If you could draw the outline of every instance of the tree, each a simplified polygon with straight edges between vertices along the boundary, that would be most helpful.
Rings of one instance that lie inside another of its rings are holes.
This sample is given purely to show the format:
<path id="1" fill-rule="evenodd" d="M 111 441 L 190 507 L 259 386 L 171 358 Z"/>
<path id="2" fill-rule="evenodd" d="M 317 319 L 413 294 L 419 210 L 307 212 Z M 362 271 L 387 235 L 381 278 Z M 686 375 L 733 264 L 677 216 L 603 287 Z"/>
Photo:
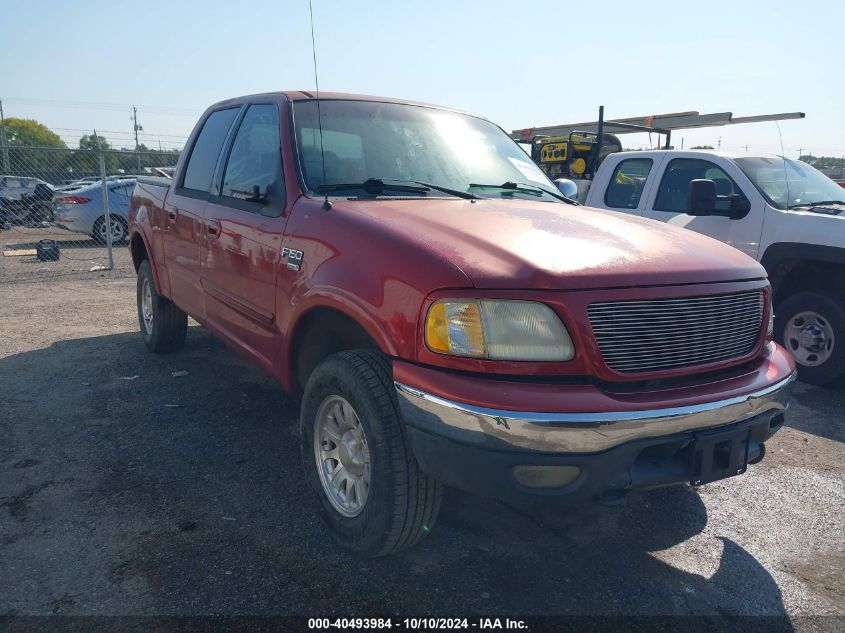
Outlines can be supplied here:
<path id="1" fill-rule="evenodd" d="M 4 123 L 6 142 L 12 146 L 67 148 L 65 144 L 60 137 L 44 125 L 33 119 L 7 118 Z"/>
<path id="2" fill-rule="evenodd" d="M 689 149 L 698 150 L 711 150 L 716 149 L 712 146 L 708 145 L 703 145 L 699 146 L 694 146 Z"/>
<path id="3" fill-rule="evenodd" d="M 79 145 L 79 149 L 88 150 L 100 150 L 98 149 L 106 150 L 111 148 L 111 147 L 106 138 L 98 135 L 91 134 L 89 135 L 84 135 L 80 138 Z"/>
<path id="4" fill-rule="evenodd" d="M 9 160 L 9 174 L 38 177 L 48 182 L 55 181 L 62 176 L 61 165 L 65 157 L 65 153 L 57 150 L 67 148 L 61 138 L 44 125 L 33 119 L 9 118 L 4 121 L 4 129 L 6 141 L 9 146 L 7 153 Z M 46 150 L 33 148 L 51 148 Z"/>
<path id="5" fill-rule="evenodd" d="M 109 150 L 111 147 L 106 138 L 95 134 L 81 136 L 79 143 L 79 151 L 68 157 L 66 165 L 73 173 L 81 175 L 100 175 L 99 152 Z M 106 172 L 111 173 L 117 169 L 118 162 L 113 152 L 106 152 L 104 157 Z"/>

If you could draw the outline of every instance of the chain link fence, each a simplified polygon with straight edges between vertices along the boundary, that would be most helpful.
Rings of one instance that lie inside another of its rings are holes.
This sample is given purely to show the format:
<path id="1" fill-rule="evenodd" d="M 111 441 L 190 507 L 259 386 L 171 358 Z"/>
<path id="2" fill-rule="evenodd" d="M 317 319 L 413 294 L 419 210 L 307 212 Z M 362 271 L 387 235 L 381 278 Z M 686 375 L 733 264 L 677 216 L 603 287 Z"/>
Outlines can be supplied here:
<path id="1" fill-rule="evenodd" d="M 171 175 L 179 156 L 178 152 L 140 152 L 117 150 L 35 148 L 0 145 L 0 283 L 48 279 L 60 276 L 99 273 L 103 271 L 131 272 L 132 268 L 130 254 L 126 247 L 129 202 L 136 178 L 141 175 Z"/>

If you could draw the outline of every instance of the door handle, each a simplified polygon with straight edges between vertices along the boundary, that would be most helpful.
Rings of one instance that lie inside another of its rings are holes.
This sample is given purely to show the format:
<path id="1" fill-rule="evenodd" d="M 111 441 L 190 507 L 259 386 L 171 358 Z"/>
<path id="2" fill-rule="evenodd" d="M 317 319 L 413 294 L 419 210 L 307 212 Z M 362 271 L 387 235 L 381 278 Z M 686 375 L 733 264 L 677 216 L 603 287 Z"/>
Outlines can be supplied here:
<path id="1" fill-rule="evenodd" d="M 173 206 L 170 206 L 166 207 L 167 214 L 169 219 L 174 221 L 176 220 L 178 216 L 179 210 L 177 207 Z"/>
<path id="2" fill-rule="evenodd" d="M 206 228 L 208 237 L 216 239 L 220 237 L 221 231 L 222 229 L 220 221 L 215 219 L 211 219 L 206 221 Z"/>

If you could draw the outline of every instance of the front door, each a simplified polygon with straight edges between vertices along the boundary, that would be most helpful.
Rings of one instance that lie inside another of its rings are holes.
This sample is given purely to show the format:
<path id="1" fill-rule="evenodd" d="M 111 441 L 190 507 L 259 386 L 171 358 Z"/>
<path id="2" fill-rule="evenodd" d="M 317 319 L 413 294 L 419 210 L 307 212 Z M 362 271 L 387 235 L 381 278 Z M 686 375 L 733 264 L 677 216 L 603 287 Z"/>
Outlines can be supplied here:
<path id="1" fill-rule="evenodd" d="M 172 296 L 179 307 L 192 316 L 202 321 L 205 317 L 204 295 L 200 283 L 200 258 L 204 227 L 203 218 L 215 171 L 222 148 L 240 108 L 228 108 L 212 112 L 206 119 L 192 147 L 190 156 L 179 182 L 174 183 L 166 198 L 162 226 L 163 243 Z"/>
<path id="2" fill-rule="evenodd" d="M 709 160 L 695 157 L 677 157 L 667 162 L 658 186 L 649 192 L 644 216 L 696 231 L 731 245 L 752 257 L 757 258 L 765 208 L 760 196 L 748 195 L 738 183 L 749 188 L 753 187 L 733 163 L 726 162 L 721 166 Z M 715 182 L 718 197 L 717 210 L 728 211 L 731 203 L 729 198 L 733 196 L 749 201 L 750 209 L 743 217 L 734 219 L 721 215 L 696 216 L 688 214 L 690 182 L 694 179 L 709 179 Z"/>
<path id="3" fill-rule="evenodd" d="M 204 217 L 204 243 L 202 281 L 209 327 L 249 355 L 268 371 L 272 370 L 276 311 L 276 276 L 281 263 L 282 239 L 286 219 L 282 216 L 285 200 L 281 155 L 278 106 L 274 104 L 254 104 L 249 106 L 239 124 L 227 157 L 221 167 L 222 180 L 218 195 L 210 196 Z"/>

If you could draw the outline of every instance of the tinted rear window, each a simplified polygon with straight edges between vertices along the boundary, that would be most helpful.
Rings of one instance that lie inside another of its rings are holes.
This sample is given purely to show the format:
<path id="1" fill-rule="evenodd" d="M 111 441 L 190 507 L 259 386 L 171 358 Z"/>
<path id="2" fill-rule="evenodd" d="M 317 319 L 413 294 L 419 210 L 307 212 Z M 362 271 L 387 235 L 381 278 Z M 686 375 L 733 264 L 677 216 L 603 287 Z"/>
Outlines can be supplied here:
<path id="1" fill-rule="evenodd" d="M 652 160 L 647 158 L 634 158 L 624 160 L 620 162 L 613 173 L 611 180 L 605 193 L 605 203 L 608 207 L 634 209 L 638 207 L 648 175 L 652 166 Z"/>
<path id="2" fill-rule="evenodd" d="M 183 187 L 204 192 L 210 192 L 214 171 L 220 152 L 229 130 L 240 108 L 230 108 L 212 113 L 206 121 L 193 147 L 189 161 L 185 171 Z"/>

